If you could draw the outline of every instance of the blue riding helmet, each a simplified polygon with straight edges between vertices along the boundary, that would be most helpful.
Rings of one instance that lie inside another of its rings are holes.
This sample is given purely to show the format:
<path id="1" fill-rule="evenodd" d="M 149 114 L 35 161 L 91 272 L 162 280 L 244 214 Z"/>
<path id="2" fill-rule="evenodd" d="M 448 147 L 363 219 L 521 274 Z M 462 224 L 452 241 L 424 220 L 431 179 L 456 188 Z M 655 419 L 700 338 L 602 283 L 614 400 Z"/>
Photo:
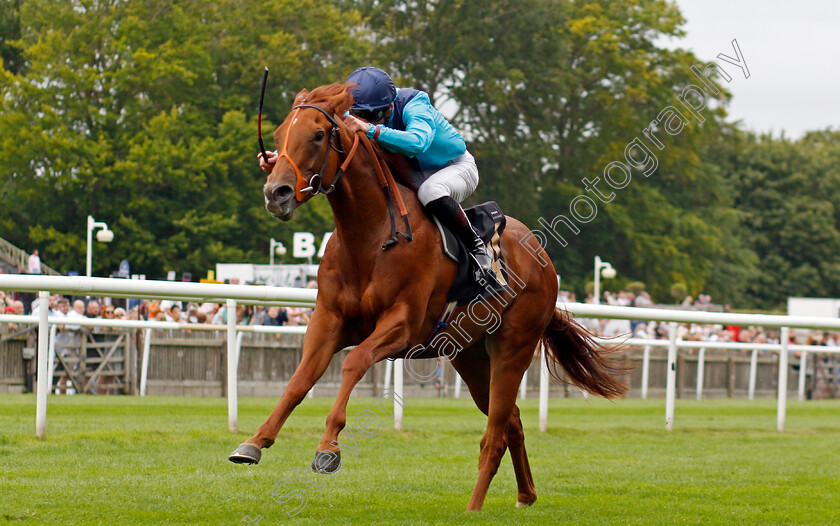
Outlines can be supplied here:
<path id="1" fill-rule="evenodd" d="M 346 81 L 349 84 L 356 84 L 351 90 L 355 100 L 351 110 L 368 112 L 386 108 L 393 102 L 396 96 L 396 89 L 390 76 L 381 69 L 370 66 L 366 66 L 357 69 L 349 75 Z"/>

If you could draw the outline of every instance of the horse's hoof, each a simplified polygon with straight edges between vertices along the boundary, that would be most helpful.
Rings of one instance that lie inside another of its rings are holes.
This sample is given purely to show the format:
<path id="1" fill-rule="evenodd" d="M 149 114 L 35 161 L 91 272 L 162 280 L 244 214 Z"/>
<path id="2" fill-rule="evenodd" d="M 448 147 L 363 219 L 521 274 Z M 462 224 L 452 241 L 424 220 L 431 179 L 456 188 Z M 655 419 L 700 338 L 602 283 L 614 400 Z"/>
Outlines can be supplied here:
<path id="1" fill-rule="evenodd" d="M 259 448 L 249 443 L 244 443 L 239 445 L 234 452 L 230 454 L 229 459 L 232 462 L 239 464 L 258 464 L 261 457 L 261 452 Z"/>
<path id="2" fill-rule="evenodd" d="M 536 500 L 535 498 L 534 500 L 529 502 L 521 501 L 517 501 L 516 503 L 516 507 L 518 508 L 529 507 L 533 505 Z"/>
<path id="3" fill-rule="evenodd" d="M 341 460 L 340 451 L 317 451 L 311 467 L 315 471 L 322 474 L 331 474 L 337 472 L 341 467 Z"/>

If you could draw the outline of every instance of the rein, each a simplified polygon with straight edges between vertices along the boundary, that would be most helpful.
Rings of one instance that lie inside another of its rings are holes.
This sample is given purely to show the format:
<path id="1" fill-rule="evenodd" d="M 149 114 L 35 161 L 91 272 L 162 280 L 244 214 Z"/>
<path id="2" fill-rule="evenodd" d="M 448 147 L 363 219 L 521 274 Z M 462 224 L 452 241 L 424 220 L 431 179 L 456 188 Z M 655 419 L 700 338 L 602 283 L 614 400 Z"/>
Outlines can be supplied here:
<path id="1" fill-rule="evenodd" d="M 304 192 L 310 192 L 313 196 L 319 193 L 326 194 L 333 192 L 357 151 L 358 145 L 361 140 L 373 163 L 380 185 L 384 191 L 391 224 L 391 237 L 380 246 L 385 250 L 398 243 L 398 235 L 402 235 L 407 241 L 412 241 L 413 236 L 407 210 L 396 183 L 388 167 L 376 154 L 370 141 L 363 132 L 357 132 L 354 136 L 354 141 L 349 153 L 345 151 L 340 135 L 340 130 L 338 122 L 328 111 L 319 106 L 312 104 L 300 104 L 292 108 L 294 112 L 283 143 L 282 152 L 278 155 L 277 162 L 284 157 L 293 169 L 296 176 L 295 197 L 298 202 L 302 202 Z M 292 126 L 295 122 L 300 111 L 305 108 L 313 108 L 325 115 L 332 125 L 327 152 L 320 171 L 307 181 L 302 175 L 298 166 L 288 153 L 288 144 Z M 332 183 L 328 188 L 324 188 L 322 184 L 323 176 L 329 162 L 330 154 L 333 149 L 339 156 L 346 155 L 344 160 L 337 170 Z M 394 206 L 391 195 L 393 193 L 395 199 L 406 228 L 406 232 L 397 231 Z"/>

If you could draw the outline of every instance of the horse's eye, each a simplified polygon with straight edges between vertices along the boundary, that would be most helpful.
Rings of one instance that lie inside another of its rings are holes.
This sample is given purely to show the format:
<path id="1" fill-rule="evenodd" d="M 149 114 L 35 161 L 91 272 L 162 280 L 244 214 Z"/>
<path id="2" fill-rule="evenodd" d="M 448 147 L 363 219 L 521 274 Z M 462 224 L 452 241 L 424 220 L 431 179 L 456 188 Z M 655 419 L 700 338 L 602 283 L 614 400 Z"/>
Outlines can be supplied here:
<path id="1" fill-rule="evenodd" d="M 313 138 L 313 142 L 320 142 L 325 136 L 325 132 L 322 130 L 318 130 L 315 134 Z"/>

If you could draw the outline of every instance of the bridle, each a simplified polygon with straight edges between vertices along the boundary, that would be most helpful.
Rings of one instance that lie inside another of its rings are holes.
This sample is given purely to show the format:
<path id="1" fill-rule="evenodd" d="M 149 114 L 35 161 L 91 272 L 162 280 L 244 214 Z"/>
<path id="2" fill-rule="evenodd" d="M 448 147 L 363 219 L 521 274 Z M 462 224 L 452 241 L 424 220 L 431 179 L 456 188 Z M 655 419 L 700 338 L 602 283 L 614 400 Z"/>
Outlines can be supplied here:
<path id="1" fill-rule="evenodd" d="M 380 185 L 384 192 L 391 225 L 391 236 L 382 246 L 383 250 L 396 245 L 398 240 L 397 235 L 401 235 L 410 242 L 413 238 L 407 210 L 391 173 L 386 164 L 380 161 L 367 137 L 361 132 L 355 133 L 353 143 L 349 153 L 345 151 L 341 138 L 339 124 L 334 115 L 318 105 L 302 103 L 293 107 L 294 112 L 283 142 L 282 150 L 279 154 L 275 163 L 285 158 L 295 172 L 296 179 L 295 188 L 295 198 L 298 203 L 302 202 L 305 193 L 309 193 L 313 196 L 321 193 L 326 195 L 334 191 L 343 174 L 356 153 L 359 142 L 363 143 L 373 163 Z M 332 126 L 326 154 L 320 171 L 312 176 L 308 180 L 303 177 L 298 166 L 288 153 L 288 144 L 292 126 L 296 123 L 300 110 L 310 108 L 320 111 L 328 119 Z M 332 183 L 328 188 L 324 188 L 322 183 L 324 173 L 329 163 L 330 155 L 333 150 L 340 156 L 345 154 L 345 158 L 336 171 Z M 260 104 L 258 123 L 259 146 L 266 163 L 267 159 L 261 133 L 261 115 L 268 68 L 265 68 Z M 406 228 L 406 232 L 397 231 L 395 214 L 391 193 L 393 193 Z"/>
<path id="2" fill-rule="evenodd" d="M 292 108 L 294 112 L 291 117 L 291 121 L 285 137 L 281 151 L 276 162 L 285 158 L 296 174 L 295 197 L 298 202 L 302 201 L 305 192 L 310 192 L 313 196 L 319 193 L 328 194 L 334 191 L 355 151 L 359 140 L 355 140 L 349 156 L 345 150 L 341 141 L 339 123 L 328 111 L 319 106 L 312 104 L 300 104 Z M 288 144 L 292 126 L 296 123 L 298 115 L 303 108 L 313 108 L 325 115 L 332 125 L 327 151 L 320 171 L 307 180 L 302 175 L 300 169 L 288 153 Z M 322 184 L 324 174 L 330 159 L 330 155 L 333 150 L 340 156 L 347 155 L 344 161 L 337 170 L 332 183 L 328 188 L 324 188 Z"/>
<path id="3" fill-rule="evenodd" d="M 341 141 L 339 124 L 335 117 L 323 108 L 313 104 L 302 104 L 292 107 L 295 111 L 285 137 L 282 151 L 279 155 L 276 162 L 285 157 L 296 174 L 295 195 L 297 203 L 302 201 L 304 192 L 310 192 L 313 196 L 319 193 L 328 194 L 333 191 L 350 162 L 358 145 L 358 136 L 355 137 L 351 150 L 337 171 L 329 188 L 324 188 L 322 184 L 324 172 L 329 162 L 331 150 L 335 150 L 339 155 L 347 154 Z M 313 108 L 323 113 L 332 125 L 328 149 L 322 166 L 319 172 L 311 177 L 308 181 L 301 175 L 300 169 L 288 153 L 288 143 L 292 125 L 296 122 L 298 113 L 304 108 Z M 269 69 L 265 66 L 259 103 L 258 124 L 257 129 L 259 146 L 264 160 L 267 164 L 268 159 L 262 137 L 261 125 L 263 104 Z"/>

